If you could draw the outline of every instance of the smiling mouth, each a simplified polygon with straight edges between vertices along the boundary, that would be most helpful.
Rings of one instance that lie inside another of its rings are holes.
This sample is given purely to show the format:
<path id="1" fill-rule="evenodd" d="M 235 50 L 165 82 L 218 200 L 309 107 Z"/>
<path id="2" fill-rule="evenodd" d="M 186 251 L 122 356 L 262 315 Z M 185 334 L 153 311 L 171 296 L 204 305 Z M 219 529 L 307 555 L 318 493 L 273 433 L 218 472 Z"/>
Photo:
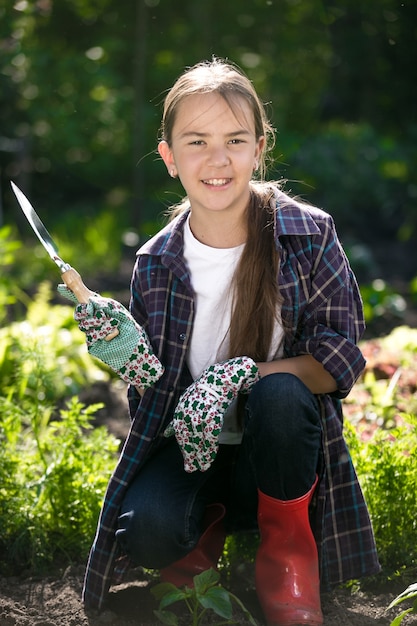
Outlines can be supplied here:
<path id="1" fill-rule="evenodd" d="M 201 181 L 206 185 L 217 187 L 223 186 L 230 182 L 232 180 L 229 178 L 224 178 L 220 179 L 208 179 Z"/>

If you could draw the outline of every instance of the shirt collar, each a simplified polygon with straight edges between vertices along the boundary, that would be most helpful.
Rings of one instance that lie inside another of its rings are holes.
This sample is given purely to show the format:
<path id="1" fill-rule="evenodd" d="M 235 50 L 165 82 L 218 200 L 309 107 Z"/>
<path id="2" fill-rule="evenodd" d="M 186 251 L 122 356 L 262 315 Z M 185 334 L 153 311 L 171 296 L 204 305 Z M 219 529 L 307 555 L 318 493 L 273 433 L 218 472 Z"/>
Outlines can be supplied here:
<path id="1" fill-rule="evenodd" d="M 183 239 L 183 235 L 182 234 L 184 222 L 185 222 L 189 213 L 188 209 L 171 221 L 155 235 L 142 245 L 136 254 L 138 255 L 145 254 L 160 256 L 178 254 L 178 246 L 182 247 Z"/>
<path id="2" fill-rule="evenodd" d="M 288 236 L 303 236 L 320 234 L 320 229 L 315 221 L 321 212 L 318 208 L 295 201 L 275 187 L 273 197 L 271 201 L 275 203 L 276 208 L 275 231 L 275 238 L 277 245 L 281 247 L 281 238 Z M 160 256 L 164 264 L 168 266 L 176 265 L 176 261 L 183 251 L 183 226 L 191 210 L 187 209 L 173 220 L 139 249 L 137 254 L 146 254 Z"/>
<path id="3" fill-rule="evenodd" d="M 321 232 L 316 222 L 315 214 L 322 212 L 311 206 L 303 204 L 289 197 L 276 188 L 272 201 L 276 205 L 275 236 L 277 243 L 282 236 L 294 236 L 316 235 Z"/>
<path id="4" fill-rule="evenodd" d="M 153 237 L 149 240 L 137 251 L 137 255 L 148 255 L 160 257 L 162 264 L 169 268 L 180 280 L 189 283 L 189 274 L 183 258 L 184 237 L 183 232 L 183 227 L 190 210 L 186 210 L 170 222 L 160 231 Z"/>

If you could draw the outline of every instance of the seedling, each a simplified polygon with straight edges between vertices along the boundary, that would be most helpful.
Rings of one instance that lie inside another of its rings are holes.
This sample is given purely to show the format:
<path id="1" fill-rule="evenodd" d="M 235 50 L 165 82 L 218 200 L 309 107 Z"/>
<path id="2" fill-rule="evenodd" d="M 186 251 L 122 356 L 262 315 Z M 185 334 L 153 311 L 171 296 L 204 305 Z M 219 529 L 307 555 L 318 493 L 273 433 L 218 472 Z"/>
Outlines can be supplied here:
<path id="1" fill-rule="evenodd" d="M 403 592 L 394 599 L 390 604 L 388 608 L 390 609 L 404 601 L 413 600 L 413 603 L 411 607 L 402 611 L 391 623 L 390 626 L 399 626 L 406 615 L 412 613 L 417 614 L 417 583 L 413 583 Z"/>
<path id="2" fill-rule="evenodd" d="M 166 610 L 168 606 L 178 602 L 184 602 L 192 618 L 190 626 L 202 626 L 205 613 L 210 610 L 223 619 L 216 622 L 216 626 L 239 623 L 233 616 L 233 610 L 232 601 L 240 607 L 249 623 L 256 626 L 255 620 L 237 597 L 219 584 L 220 574 L 213 569 L 209 569 L 193 577 L 194 587 L 177 588 L 173 583 L 161 583 L 152 588 L 152 593 L 159 602 L 159 608 L 153 612 L 161 622 L 170 626 L 178 626 L 178 616 L 171 611 Z"/>

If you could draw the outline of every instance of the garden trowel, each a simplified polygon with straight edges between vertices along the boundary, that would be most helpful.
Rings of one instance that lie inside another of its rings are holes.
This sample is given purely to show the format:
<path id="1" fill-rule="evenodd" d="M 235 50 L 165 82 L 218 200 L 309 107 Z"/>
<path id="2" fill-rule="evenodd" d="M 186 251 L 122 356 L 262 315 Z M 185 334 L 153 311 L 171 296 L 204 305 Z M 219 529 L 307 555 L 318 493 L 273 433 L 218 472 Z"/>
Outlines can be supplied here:
<path id="1" fill-rule="evenodd" d="M 61 271 L 62 278 L 67 287 L 74 293 L 79 303 L 88 303 L 89 298 L 96 294 L 86 287 L 77 271 L 59 257 L 58 252 L 58 248 L 54 241 L 29 201 L 25 195 L 13 181 L 11 181 L 11 186 L 14 193 L 21 208 L 35 233 L 52 260 L 54 261 Z M 116 330 L 107 336 L 105 340 L 109 340 L 118 335 L 118 330 Z"/>

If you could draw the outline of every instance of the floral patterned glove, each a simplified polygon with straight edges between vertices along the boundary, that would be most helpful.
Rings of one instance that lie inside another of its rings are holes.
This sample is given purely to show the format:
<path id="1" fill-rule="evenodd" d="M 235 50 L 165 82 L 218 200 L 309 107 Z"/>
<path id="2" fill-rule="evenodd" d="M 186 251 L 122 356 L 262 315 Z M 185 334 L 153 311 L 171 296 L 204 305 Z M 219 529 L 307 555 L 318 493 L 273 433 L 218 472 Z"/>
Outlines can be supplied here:
<path id="1" fill-rule="evenodd" d="M 253 360 L 245 356 L 236 358 L 209 366 L 194 383 L 189 386 L 181 397 L 176 408 L 173 419 L 163 434 L 168 437 L 174 434 L 183 454 L 185 471 L 190 473 L 197 470 L 206 471 L 214 460 L 218 450 L 218 438 L 223 426 L 223 417 L 226 411 L 239 392 L 249 393 L 252 387 L 260 378 L 259 370 Z"/>
<path id="2" fill-rule="evenodd" d="M 74 315 L 74 319 L 78 322 L 80 330 L 85 333 L 88 351 L 91 355 L 96 357 L 113 369 L 123 381 L 143 389 L 150 387 L 162 376 L 164 369 L 158 358 L 154 354 L 148 338 L 144 330 L 134 319 L 126 308 L 118 302 L 109 298 L 104 298 L 97 294 L 89 298 L 88 303 L 84 304 L 78 303 L 73 293 L 64 285 L 58 285 L 58 292 L 65 297 L 77 303 Z M 106 337 L 112 334 L 116 327 L 119 331 L 116 337 L 106 341 Z"/>

